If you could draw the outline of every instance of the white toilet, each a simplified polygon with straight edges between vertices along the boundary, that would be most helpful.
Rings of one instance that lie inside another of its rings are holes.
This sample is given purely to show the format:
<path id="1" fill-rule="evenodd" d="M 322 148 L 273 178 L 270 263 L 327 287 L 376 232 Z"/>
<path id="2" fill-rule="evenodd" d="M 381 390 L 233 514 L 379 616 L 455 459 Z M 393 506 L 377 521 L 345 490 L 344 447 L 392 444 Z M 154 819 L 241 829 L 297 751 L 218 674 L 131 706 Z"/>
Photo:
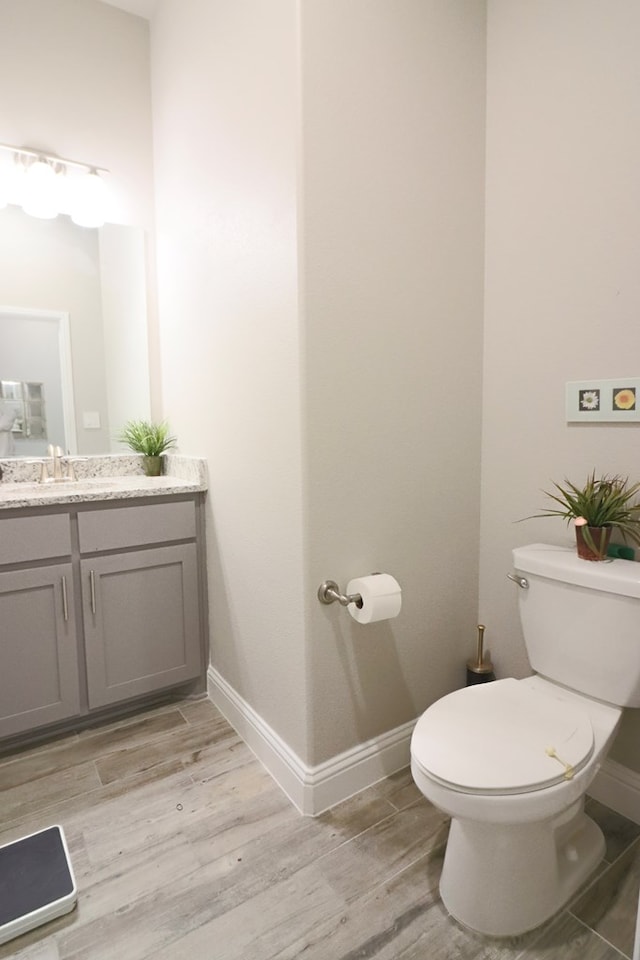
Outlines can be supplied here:
<path id="1" fill-rule="evenodd" d="M 511 936 L 535 928 L 560 909 L 599 863 L 604 853 L 604 839 L 598 826 L 584 812 L 584 795 L 607 754 L 624 707 L 640 707 L 640 564 L 622 560 L 591 562 L 579 559 L 574 550 L 539 544 L 513 550 L 520 615 L 530 663 L 536 675 L 523 680 L 508 679 L 466 687 L 440 699 L 417 722 L 411 741 L 412 777 L 426 798 L 452 818 L 440 885 L 442 900 L 451 915 L 468 927 L 488 935 Z"/>

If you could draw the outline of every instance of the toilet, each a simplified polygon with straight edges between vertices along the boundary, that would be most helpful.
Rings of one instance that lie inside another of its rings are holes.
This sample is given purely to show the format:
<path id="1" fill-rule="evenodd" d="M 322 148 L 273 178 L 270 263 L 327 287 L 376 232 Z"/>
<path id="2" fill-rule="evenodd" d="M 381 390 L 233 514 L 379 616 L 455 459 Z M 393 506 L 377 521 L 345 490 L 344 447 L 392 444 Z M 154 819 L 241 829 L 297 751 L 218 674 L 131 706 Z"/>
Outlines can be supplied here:
<path id="1" fill-rule="evenodd" d="M 441 898 L 448 912 L 463 925 L 490 936 L 513 936 L 535 928 L 560 910 L 601 861 L 605 847 L 602 831 L 584 812 L 584 796 L 608 752 L 625 707 L 640 707 L 640 565 L 630 561 L 591 562 L 579 559 L 571 548 L 535 544 L 513 550 L 515 587 L 524 637 L 534 676 L 522 680 L 506 679 L 456 690 L 430 706 L 417 722 L 411 739 L 411 767 L 414 781 L 426 798 L 452 819 L 440 883 Z"/>

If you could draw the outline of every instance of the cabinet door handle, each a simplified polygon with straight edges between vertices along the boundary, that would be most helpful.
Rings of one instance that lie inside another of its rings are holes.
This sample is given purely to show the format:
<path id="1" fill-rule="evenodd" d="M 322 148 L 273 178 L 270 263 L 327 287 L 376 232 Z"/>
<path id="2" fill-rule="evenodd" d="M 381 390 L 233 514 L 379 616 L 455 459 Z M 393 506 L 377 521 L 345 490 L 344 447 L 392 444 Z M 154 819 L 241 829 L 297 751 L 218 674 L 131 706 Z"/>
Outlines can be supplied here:
<path id="1" fill-rule="evenodd" d="M 92 569 L 90 572 L 90 588 L 91 610 L 95 616 L 96 610 L 96 602 L 95 579 L 95 574 Z"/>
<path id="2" fill-rule="evenodd" d="M 62 596 L 62 601 L 63 615 L 64 621 L 68 621 L 69 618 L 68 613 L 68 603 L 67 590 L 66 577 L 62 576 L 61 580 Z"/>

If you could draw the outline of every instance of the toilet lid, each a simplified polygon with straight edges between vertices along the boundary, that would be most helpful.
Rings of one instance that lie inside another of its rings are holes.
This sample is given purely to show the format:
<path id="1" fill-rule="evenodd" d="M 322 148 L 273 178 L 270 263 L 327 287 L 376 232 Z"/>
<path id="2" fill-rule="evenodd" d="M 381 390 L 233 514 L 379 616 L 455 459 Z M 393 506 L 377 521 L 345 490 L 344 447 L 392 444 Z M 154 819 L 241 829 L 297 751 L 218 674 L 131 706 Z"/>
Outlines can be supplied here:
<path id="1" fill-rule="evenodd" d="M 533 689 L 514 679 L 506 679 L 464 688 L 444 697 L 429 708 L 417 723 L 412 737 L 411 750 L 413 760 L 432 778 L 463 792 L 504 794 L 530 792 L 570 779 L 589 759 L 593 751 L 593 731 L 588 713 L 579 706 Z"/>

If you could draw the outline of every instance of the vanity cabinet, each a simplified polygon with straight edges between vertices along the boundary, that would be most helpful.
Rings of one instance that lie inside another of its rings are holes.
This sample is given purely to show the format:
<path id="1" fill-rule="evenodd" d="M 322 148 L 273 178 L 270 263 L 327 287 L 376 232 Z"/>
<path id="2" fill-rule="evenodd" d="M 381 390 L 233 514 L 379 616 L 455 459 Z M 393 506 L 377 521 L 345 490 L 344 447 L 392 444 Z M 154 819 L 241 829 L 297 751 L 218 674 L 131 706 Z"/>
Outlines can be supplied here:
<path id="1" fill-rule="evenodd" d="M 106 705 L 180 683 L 196 677 L 201 670 L 195 512 L 193 501 L 183 501 L 162 505 L 150 505 L 82 513 L 78 516 L 81 563 L 82 600 L 89 704 L 92 708 Z M 170 541 L 190 541 L 174 545 L 150 546 Z M 94 556 L 107 548 L 119 552 Z"/>
<path id="2" fill-rule="evenodd" d="M 80 711 L 76 625 L 73 613 L 73 569 L 71 561 L 71 534 L 68 516 L 46 515 L 41 517 L 14 516 L 3 518 L 0 528 L 0 734 L 5 736 L 72 717 Z"/>
<path id="3" fill-rule="evenodd" d="M 188 544 L 81 561 L 83 585 L 82 596 L 89 706 L 103 706 L 192 679 L 200 673 L 199 627 L 195 544 Z"/>
<path id="4" fill-rule="evenodd" d="M 78 717 L 204 677 L 203 578 L 201 567 L 204 551 L 196 496 L 158 502 L 85 504 L 27 516 L 0 514 L 0 737 L 8 737 L 71 718 Z"/>
<path id="5" fill-rule="evenodd" d="M 73 717 L 80 712 L 80 693 L 75 619 L 73 615 L 73 574 L 71 562 L 18 571 L 0 573 L 0 628 L 2 639 L 0 646 L 0 733 L 6 736 Z"/>

